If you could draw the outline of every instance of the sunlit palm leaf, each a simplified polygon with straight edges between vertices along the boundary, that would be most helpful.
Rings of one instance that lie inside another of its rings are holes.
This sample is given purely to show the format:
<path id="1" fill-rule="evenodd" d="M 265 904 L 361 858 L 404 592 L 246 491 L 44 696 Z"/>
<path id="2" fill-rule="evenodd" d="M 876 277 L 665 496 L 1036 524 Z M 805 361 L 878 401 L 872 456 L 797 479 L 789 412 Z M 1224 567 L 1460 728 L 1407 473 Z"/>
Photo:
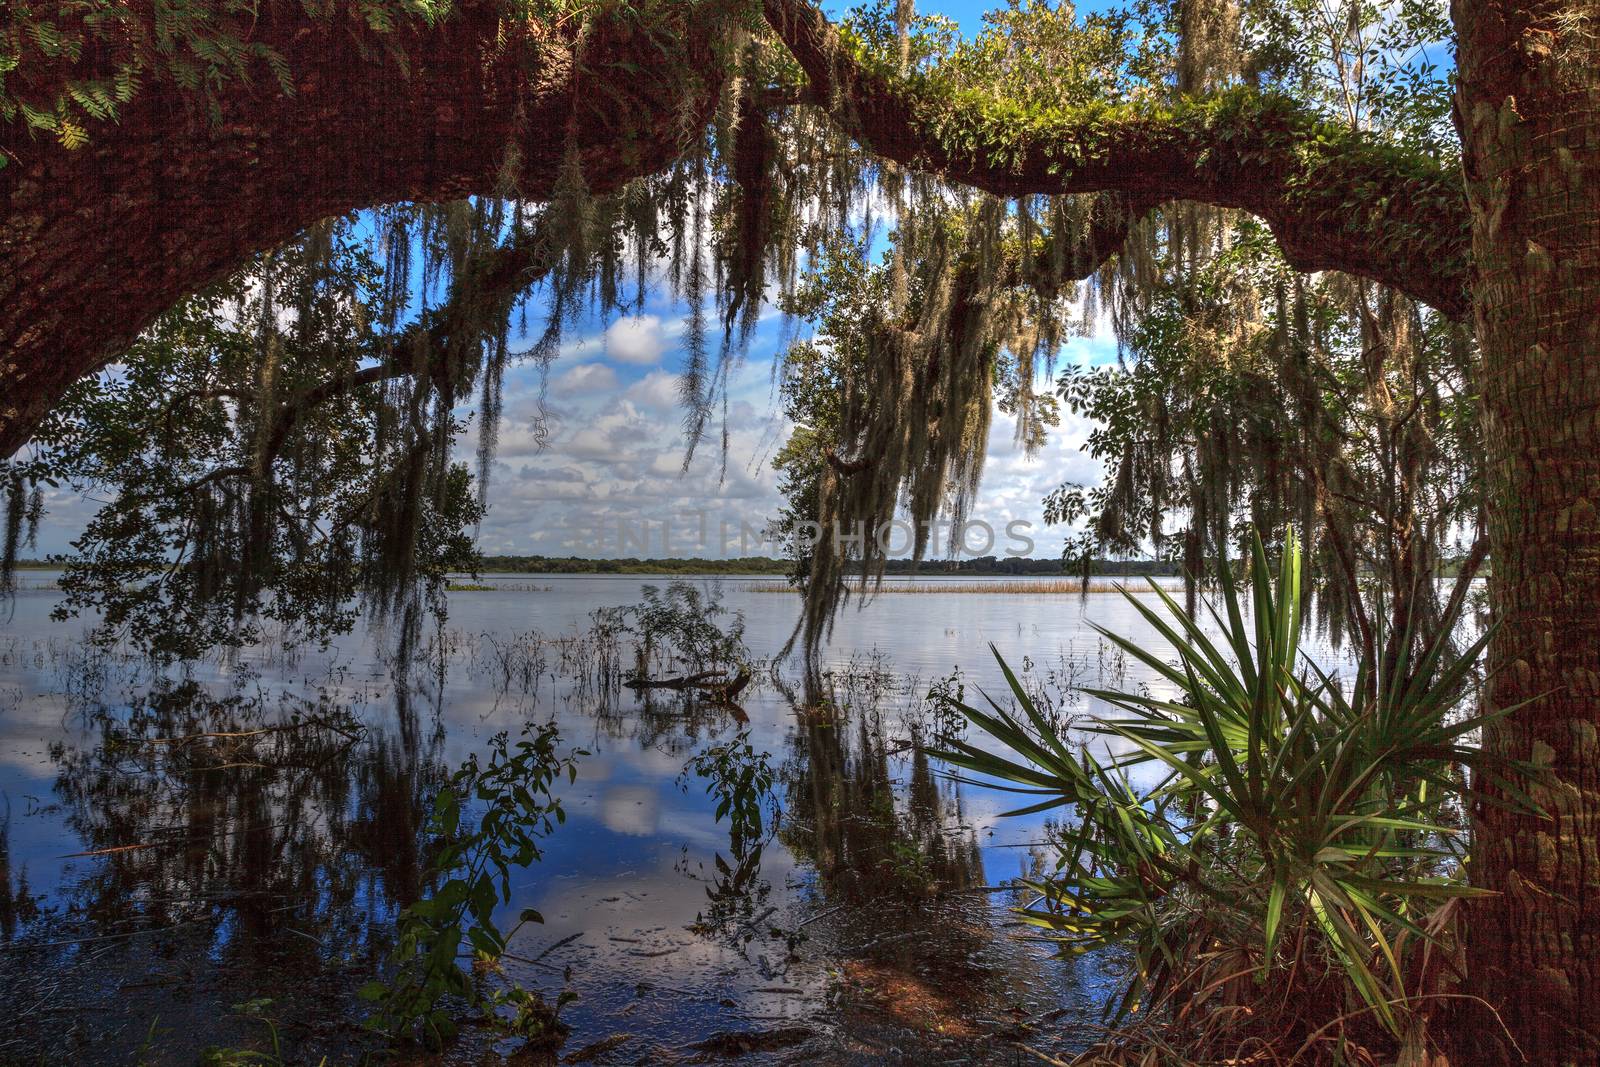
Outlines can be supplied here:
<path id="1" fill-rule="evenodd" d="M 996 651 L 1015 712 L 986 697 L 990 711 L 955 705 L 972 723 L 1019 758 L 1011 759 L 956 740 L 938 756 L 987 785 L 1040 798 L 1018 813 L 1075 805 L 1079 822 L 1060 829 L 1061 860 L 1052 878 L 1028 884 L 1039 897 L 1021 916 L 1077 952 L 1121 941 L 1133 946 L 1139 967 L 1119 1003 L 1168 996 L 1210 950 L 1190 937 L 1197 916 L 1231 930 L 1255 931 L 1263 973 L 1275 969 L 1286 928 L 1317 930 L 1350 983 L 1386 1026 L 1399 1027 L 1396 1005 L 1405 1005 L 1403 946 L 1431 941 L 1425 918 L 1439 904 L 1481 893 L 1460 881 L 1459 829 L 1444 818 L 1453 805 L 1478 798 L 1455 768 L 1470 766 L 1502 794 L 1487 801 L 1516 805 L 1526 801 L 1515 781 L 1527 768 L 1487 758 L 1463 739 L 1513 708 L 1471 716 L 1455 716 L 1488 635 L 1453 653 L 1449 641 L 1459 609 L 1441 621 L 1437 638 L 1425 643 L 1405 633 L 1388 668 L 1362 660 L 1348 689 L 1303 657 L 1299 646 L 1304 611 L 1299 544 L 1289 535 L 1275 570 L 1259 537 L 1252 544 L 1247 569 L 1250 609 L 1246 614 L 1230 567 L 1217 570 L 1222 607 L 1207 606 L 1220 641 L 1152 582 L 1161 611 L 1124 590 L 1136 614 L 1170 646 L 1167 659 L 1155 645 L 1100 629 L 1106 639 L 1179 696 L 1087 689 L 1118 713 L 1089 723 L 1085 732 L 1119 740 L 1128 748 L 1101 762 L 1084 746 L 1059 735 Z M 1161 768 L 1161 782 L 1141 794 L 1128 783 L 1127 770 L 1141 765 Z"/>

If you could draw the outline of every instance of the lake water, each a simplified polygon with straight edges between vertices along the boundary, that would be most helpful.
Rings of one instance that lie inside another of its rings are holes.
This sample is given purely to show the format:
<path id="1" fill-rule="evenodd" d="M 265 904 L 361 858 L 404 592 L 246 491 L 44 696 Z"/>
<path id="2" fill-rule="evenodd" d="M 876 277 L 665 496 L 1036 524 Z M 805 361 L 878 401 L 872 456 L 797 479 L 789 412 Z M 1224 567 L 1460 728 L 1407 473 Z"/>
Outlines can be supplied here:
<path id="1" fill-rule="evenodd" d="M 517 934 L 507 972 L 548 999 L 567 989 L 565 1054 L 596 1063 L 698 1062 L 741 1051 L 741 1062 L 1014 1064 L 1073 1053 L 1095 1039 L 1120 966 L 1110 955 L 1063 960 L 1011 917 L 1022 897 L 1005 885 L 1047 857 L 1044 816 L 1001 818 L 1019 799 L 949 779 L 923 749 L 940 728 L 924 694 L 958 669 L 968 696 L 1005 689 L 987 646 L 992 642 L 1057 715 L 1086 712 L 1079 686 L 1155 684 L 1092 630 L 1095 623 L 1159 649 L 1159 637 L 1120 596 L 995 593 L 888 594 L 842 612 L 825 657 L 824 693 L 805 694 L 796 663 L 759 676 L 738 700 L 749 724 L 714 702 L 595 684 L 591 611 L 640 601 L 642 586 L 675 578 L 491 575 L 491 590 L 452 592 L 448 623 L 403 670 L 390 662 L 385 639 L 357 632 L 325 652 L 260 646 L 230 658 L 157 671 L 136 658 L 86 648 L 83 622 L 53 622 L 49 573 L 25 572 L 9 621 L 0 616 L 0 1013 L 0 1061 L 193 1063 L 207 1046 L 278 1048 L 287 1062 L 346 1062 L 373 1051 L 353 991 L 383 968 L 397 908 L 424 893 L 425 811 L 451 772 L 497 733 L 555 718 L 565 746 L 585 749 L 576 782 L 560 789 L 568 819 L 544 841 L 544 860 L 514 874 L 505 917 L 534 907 L 546 920 Z M 735 840 L 689 760 L 745 730 L 776 773 L 762 842 Z M 790 636 L 800 601 L 759 578 L 692 579 L 744 618 L 750 651 L 770 659 Z M 475 1032 L 445 1057 L 469 1063 L 515 1046 Z"/>

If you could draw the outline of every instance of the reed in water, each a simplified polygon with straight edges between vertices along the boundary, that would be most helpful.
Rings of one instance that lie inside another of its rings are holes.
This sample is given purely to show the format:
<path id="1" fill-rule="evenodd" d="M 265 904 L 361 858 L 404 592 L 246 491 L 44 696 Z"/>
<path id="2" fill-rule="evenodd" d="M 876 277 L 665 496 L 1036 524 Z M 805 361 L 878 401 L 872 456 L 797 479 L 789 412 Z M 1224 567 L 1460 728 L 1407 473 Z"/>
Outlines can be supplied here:
<path id="1" fill-rule="evenodd" d="M 993 581 L 975 580 L 940 582 L 909 582 L 887 581 L 875 589 L 873 593 L 896 594 L 936 594 L 955 593 L 988 594 L 1104 594 L 1117 592 L 1123 587 L 1121 583 L 1101 581 L 1084 584 L 1081 579 L 1020 579 L 1012 581 Z M 740 591 L 763 593 L 782 593 L 799 591 L 785 582 L 766 581 L 743 584 Z M 1141 581 L 1126 586 L 1136 593 L 1145 587 Z"/>

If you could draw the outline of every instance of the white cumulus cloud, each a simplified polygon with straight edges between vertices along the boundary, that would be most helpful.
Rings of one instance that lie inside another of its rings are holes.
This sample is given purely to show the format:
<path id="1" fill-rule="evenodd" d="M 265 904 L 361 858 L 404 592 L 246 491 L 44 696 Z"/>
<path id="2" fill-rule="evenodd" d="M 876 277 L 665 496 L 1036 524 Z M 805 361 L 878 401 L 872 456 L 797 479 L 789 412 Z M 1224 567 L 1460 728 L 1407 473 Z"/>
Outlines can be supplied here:
<path id="1" fill-rule="evenodd" d="M 658 363 L 667 347 L 667 339 L 660 316 L 648 314 L 618 319 L 607 328 L 604 335 L 604 349 L 607 356 L 614 361 L 627 364 L 646 366 Z"/>
<path id="2" fill-rule="evenodd" d="M 608 392 L 616 389 L 618 384 L 617 375 L 611 367 L 596 363 L 576 364 L 556 375 L 552 383 L 552 390 L 559 394 L 571 394 Z"/>

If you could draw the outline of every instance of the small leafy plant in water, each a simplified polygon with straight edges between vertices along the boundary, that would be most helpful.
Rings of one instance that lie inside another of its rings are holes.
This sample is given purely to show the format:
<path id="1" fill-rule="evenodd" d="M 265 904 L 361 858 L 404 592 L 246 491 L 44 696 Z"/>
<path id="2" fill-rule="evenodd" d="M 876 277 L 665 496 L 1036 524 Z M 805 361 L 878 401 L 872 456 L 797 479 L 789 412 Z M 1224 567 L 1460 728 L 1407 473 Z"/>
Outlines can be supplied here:
<path id="1" fill-rule="evenodd" d="M 741 730 L 733 739 L 706 749 L 694 756 L 685 769 L 685 779 L 689 771 L 707 781 L 706 792 L 719 798 L 714 818 L 718 823 L 726 816 L 730 821 L 730 837 L 735 842 L 757 841 L 763 838 L 768 817 L 766 809 L 773 806 L 772 820 L 779 815 L 772 803 L 775 774 L 770 762 L 771 754 L 764 751 L 758 754 L 750 743 L 748 731 Z"/>
<path id="2" fill-rule="evenodd" d="M 741 914 L 747 915 L 769 887 L 759 876 L 762 853 L 782 817 L 773 790 L 776 779 L 769 752 L 755 750 L 744 730 L 728 741 L 707 748 L 691 759 L 680 776 L 679 784 L 686 789 L 690 774 L 706 781 L 706 793 L 717 798 L 715 821 L 728 820 L 730 855 L 726 860 L 720 852 L 714 858 L 716 873 L 713 884 L 706 887 L 711 909 L 697 918 L 696 929 L 706 932 L 721 928 Z M 736 927 L 745 942 L 753 940 L 760 922 L 752 919 Z M 803 937 L 772 928 L 774 936 L 784 936 L 792 953 Z"/>
<path id="3" fill-rule="evenodd" d="M 942 740 L 962 737 L 966 731 L 967 721 L 958 709 L 964 702 L 966 689 L 961 669 L 957 665 L 948 676 L 933 681 L 924 698 L 924 708 L 932 714 L 935 737 Z"/>
<path id="4" fill-rule="evenodd" d="M 671 583 L 663 590 L 653 585 L 642 586 L 643 601 L 627 610 L 632 616 L 632 628 L 639 639 L 640 674 L 660 656 L 668 664 L 680 664 L 696 670 L 722 670 L 744 665 L 751 656 L 744 640 L 744 616 L 723 606 L 720 591 L 703 592 L 692 583 L 677 581 Z"/>
<path id="5" fill-rule="evenodd" d="M 495 920 L 494 911 L 511 897 L 510 873 L 543 858 L 540 841 L 566 820 L 561 801 L 552 790 L 562 780 L 575 781 L 581 748 L 562 756 L 556 724 L 528 725 L 514 744 L 505 731 L 492 738 L 486 762 L 471 755 L 436 798 L 429 829 L 442 846 L 428 868 L 439 884 L 433 895 L 408 908 L 399 916 L 394 975 L 386 982 L 371 982 L 361 993 L 377 1007 L 368 1024 L 399 1038 L 416 1037 L 436 1047 L 456 1033 L 450 1001 L 463 1002 L 486 1020 L 536 1043 L 559 1038 L 562 1028 L 557 1015 L 572 994 L 563 992 L 552 1008 L 537 994 L 511 982 L 495 984 L 508 945 L 525 924 L 544 922 L 537 910 L 524 909 L 511 929 L 502 932 Z M 472 974 L 457 964 L 463 942 L 470 948 Z M 481 804 L 475 827 L 469 813 Z"/>

